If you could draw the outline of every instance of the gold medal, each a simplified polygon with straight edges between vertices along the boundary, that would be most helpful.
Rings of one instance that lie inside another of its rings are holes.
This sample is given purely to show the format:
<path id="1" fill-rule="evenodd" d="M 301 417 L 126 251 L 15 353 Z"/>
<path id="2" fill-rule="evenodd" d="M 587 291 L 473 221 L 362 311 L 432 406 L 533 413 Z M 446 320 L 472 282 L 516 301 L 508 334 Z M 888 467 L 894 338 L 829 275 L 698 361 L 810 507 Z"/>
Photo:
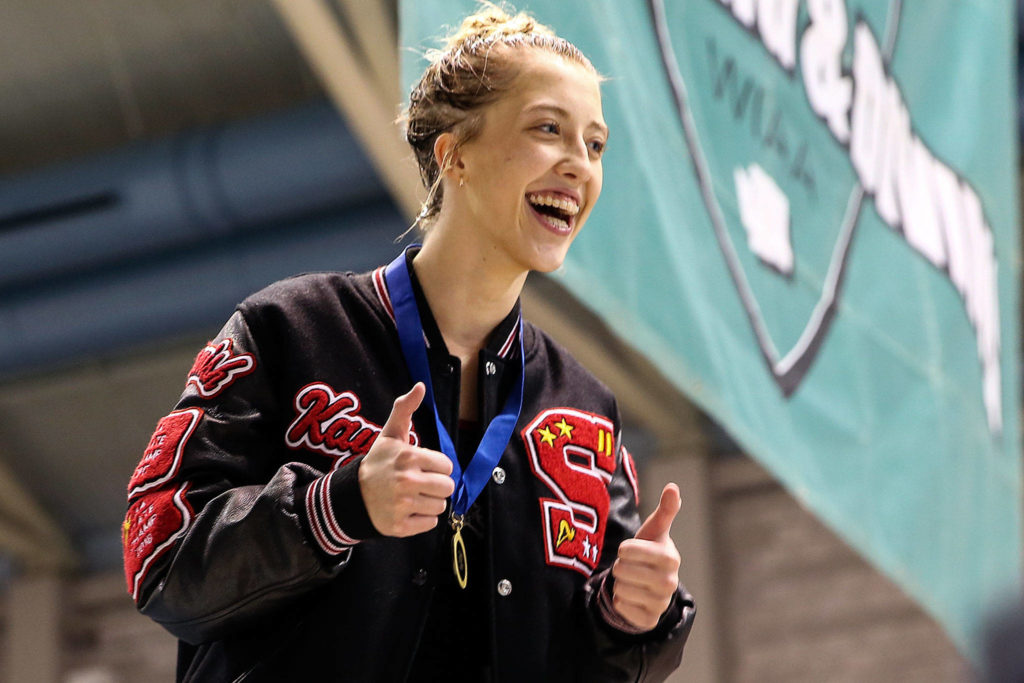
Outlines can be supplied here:
<path id="1" fill-rule="evenodd" d="M 464 542 L 461 533 L 464 522 L 463 516 L 452 514 L 451 519 L 451 523 L 454 533 L 452 541 L 453 561 L 453 567 L 454 573 L 460 588 L 465 590 L 468 579 L 468 571 L 466 551 Z"/>

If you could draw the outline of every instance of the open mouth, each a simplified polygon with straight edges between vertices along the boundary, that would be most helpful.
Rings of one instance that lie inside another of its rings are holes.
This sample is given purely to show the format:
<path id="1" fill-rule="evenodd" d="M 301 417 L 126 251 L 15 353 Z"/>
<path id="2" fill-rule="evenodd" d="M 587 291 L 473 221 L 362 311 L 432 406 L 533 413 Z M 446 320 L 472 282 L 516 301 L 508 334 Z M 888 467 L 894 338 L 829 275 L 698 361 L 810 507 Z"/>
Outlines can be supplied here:
<path id="1" fill-rule="evenodd" d="M 532 210 L 539 218 L 544 223 L 552 230 L 560 234 L 566 234 L 571 232 L 580 209 L 578 202 L 574 199 L 560 194 L 548 192 L 527 193 L 526 199 Z"/>

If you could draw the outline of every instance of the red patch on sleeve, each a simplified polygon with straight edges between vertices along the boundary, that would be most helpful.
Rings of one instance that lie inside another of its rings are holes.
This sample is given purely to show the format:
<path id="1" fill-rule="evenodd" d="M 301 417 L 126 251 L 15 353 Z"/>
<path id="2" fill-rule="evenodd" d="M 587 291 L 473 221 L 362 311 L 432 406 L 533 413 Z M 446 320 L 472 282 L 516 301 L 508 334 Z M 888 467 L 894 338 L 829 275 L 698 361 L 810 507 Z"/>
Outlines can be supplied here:
<path id="1" fill-rule="evenodd" d="M 129 501 L 147 490 L 157 487 L 173 478 L 179 469 L 183 450 L 187 442 L 203 415 L 203 410 L 194 408 L 185 410 L 172 412 L 158 423 L 149 443 L 128 484 L 128 497 Z"/>
<path id="2" fill-rule="evenodd" d="M 178 488 L 168 487 L 151 489 L 131 504 L 125 518 L 122 531 L 124 566 L 128 591 L 138 603 L 140 587 L 154 561 L 167 551 L 192 522 L 193 512 L 185 497 L 189 484 L 185 484 Z"/>
<path id="3" fill-rule="evenodd" d="M 228 337 L 215 344 L 211 341 L 199 353 L 189 374 L 187 385 L 194 386 L 199 394 L 205 398 L 213 398 L 240 378 L 252 372 L 256 365 L 254 355 L 247 353 L 235 353 L 233 349 L 233 340 Z"/>
<path id="4" fill-rule="evenodd" d="M 555 498 L 540 498 L 547 563 L 551 565 L 571 568 L 588 576 L 598 567 L 611 499 L 607 489 L 616 465 L 614 424 L 605 417 L 569 408 L 557 408 L 542 412 L 522 432 L 533 473 L 546 484 Z"/>

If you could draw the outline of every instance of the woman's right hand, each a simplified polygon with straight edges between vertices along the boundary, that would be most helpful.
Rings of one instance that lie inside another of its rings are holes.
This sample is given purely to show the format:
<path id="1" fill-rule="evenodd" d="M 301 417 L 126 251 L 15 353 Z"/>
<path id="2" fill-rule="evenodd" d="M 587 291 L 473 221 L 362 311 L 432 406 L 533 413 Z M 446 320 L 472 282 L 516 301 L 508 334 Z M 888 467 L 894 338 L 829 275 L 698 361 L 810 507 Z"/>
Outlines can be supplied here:
<path id="1" fill-rule="evenodd" d="M 454 483 L 451 477 L 452 463 L 443 453 L 411 445 L 409 441 L 412 416 L 425 395 L 424 383 L 418 382 L 408 393 L 396 399 L 390 416 L 359 467 L 358 479 L 363 499 L 371 521 L 377 530 L 385 536 L 407 537 L 428 531 L 436 526 L 439 517 L 446 508 L 446 500 L 454 492 Z"/>

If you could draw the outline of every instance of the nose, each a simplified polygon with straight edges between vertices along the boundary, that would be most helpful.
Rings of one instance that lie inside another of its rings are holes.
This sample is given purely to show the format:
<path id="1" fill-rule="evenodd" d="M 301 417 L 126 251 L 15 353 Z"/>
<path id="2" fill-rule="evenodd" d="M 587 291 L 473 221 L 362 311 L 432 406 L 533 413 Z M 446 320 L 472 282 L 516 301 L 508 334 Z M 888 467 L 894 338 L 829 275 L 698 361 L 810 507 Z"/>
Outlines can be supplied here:
<path id="1" fill-rule="evenodd" d="M 564 158 L 559 162 L 558 170 L 564 176 L 583 184 L 590 179 L 592 172 L 592 163 L 586 140 L 579 138 L 573 144 L 566 144 Z"/>

